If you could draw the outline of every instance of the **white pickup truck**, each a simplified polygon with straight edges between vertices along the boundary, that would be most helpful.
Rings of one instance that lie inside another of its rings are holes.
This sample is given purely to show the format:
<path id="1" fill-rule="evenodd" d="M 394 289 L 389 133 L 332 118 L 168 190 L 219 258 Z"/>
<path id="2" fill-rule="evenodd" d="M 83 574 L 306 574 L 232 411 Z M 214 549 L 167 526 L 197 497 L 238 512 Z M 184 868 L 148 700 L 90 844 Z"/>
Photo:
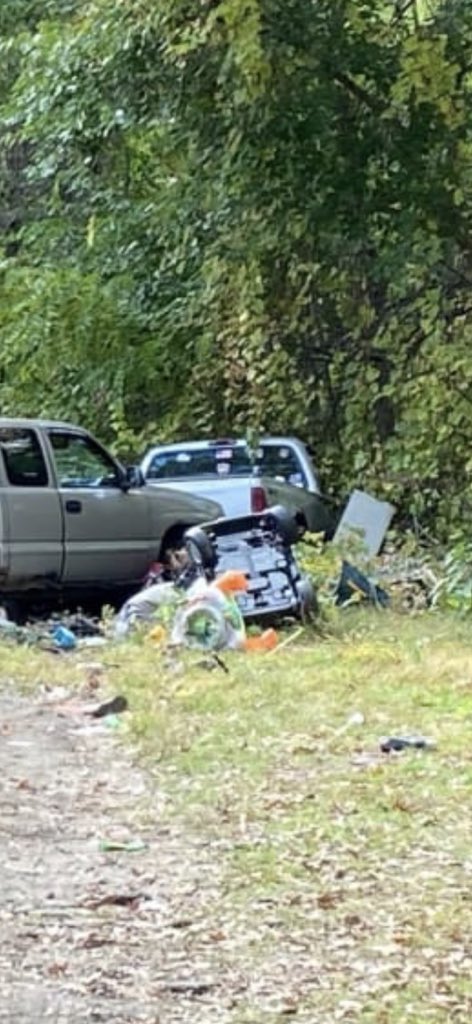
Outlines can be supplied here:
<path id="1" fill-rule="evenodd" d="M 308 529 L 314 532 L 324 532 L 331 528 L 331 516 L 321 496 L 317 475 L 305 445 L 296 437 L 263 437 L 253 452 L 244 440 L 187 441 L 153 447 L 147 452 L 141 463 L 141 469 L 147 483 L 158 487 L 167 486 L 217 501 L 221 506 L 226 517 L 234 517 L 260 512 L 269 506 L 283 505 L 290 511 L 301 514 Z"/>
<path id="2" fill-rule="evenodd" d="M 152 562 L 180 544 L 186 528 L 220 517 L 223 511 L 217 502 L 166 487 L 160 490 L 146 486 L 140 471 L 132 467 L 128 471 L 86 431 L 66 423 L 0 418 L 0 603 L 7 597 L 25 597 L 34 590 L 55 592 L 88 588 L 94 592 L 99 588 L 136 588 Z"/>

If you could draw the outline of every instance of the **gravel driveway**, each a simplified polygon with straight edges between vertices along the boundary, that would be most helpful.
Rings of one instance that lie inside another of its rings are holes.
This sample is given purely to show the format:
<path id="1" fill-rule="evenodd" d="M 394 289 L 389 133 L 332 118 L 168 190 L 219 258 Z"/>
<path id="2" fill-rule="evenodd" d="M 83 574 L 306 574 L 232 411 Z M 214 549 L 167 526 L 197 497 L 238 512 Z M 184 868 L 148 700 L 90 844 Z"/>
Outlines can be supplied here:
<path id="1" fill-rule="evenodd" d="M 152 1024 L 190 1021 L 194 1024 L 230 1020 L 236 980 L 232 972 L 231 985 L 211 925 L 218 898 L 218 875 L 214 855 L 204 841 L 176 829 L 159 827 L 159 795 L 122 745 L 103 722 L 93 723 L 80 704 L 59 704 L 49 697 L 26 698 L 9 689 L 0 694 L 1 852 L 0 941 L 0 1020 L 17 1024 L 104 1022 L 111 1024 Z M 112 842 L 131 843 L 131 849 L 106 849 Z"/>

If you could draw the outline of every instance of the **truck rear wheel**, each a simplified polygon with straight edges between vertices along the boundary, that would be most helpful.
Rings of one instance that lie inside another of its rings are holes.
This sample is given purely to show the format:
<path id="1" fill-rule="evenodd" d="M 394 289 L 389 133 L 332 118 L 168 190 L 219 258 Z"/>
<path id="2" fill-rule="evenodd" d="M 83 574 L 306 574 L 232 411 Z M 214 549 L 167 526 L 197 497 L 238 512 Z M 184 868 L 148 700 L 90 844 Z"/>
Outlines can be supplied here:
<path id="1" fill-rule="evenodd" d="M 0 608 L 4 610 L 6 617 L 12 622 L 19 624 L 24 620 L 24 610 L 21 606 L 19 601 L 13 598 L 0 595 Z"/>

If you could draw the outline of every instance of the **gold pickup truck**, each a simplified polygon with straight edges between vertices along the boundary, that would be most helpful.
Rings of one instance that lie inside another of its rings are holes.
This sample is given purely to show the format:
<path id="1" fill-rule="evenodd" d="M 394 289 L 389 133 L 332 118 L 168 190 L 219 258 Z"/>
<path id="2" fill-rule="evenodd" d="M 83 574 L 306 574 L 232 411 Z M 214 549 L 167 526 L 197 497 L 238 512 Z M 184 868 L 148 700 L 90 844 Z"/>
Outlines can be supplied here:
<path id="1" fill-rule="evenodd" d="M 0 418 L 0 598 L 25 595 L 35 591 L 133 587 L 139 584 L 151 562 L 164 556 L 167 550 L 177 547 L 186 528 L 219 517 L 223 512 L 217 502 L 168 488 L 154 488 L 146 485 L 139 469 L 126 469 L 85 430 L 66 423 L 38 420 Z"/>

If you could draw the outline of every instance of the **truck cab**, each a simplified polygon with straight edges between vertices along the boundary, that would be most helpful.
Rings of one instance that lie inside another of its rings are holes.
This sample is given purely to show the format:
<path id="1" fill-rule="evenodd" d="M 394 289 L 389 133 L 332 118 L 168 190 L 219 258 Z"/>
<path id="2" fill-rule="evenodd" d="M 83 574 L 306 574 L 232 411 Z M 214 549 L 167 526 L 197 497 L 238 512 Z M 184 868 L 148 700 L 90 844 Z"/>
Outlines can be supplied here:
<path id="1" fill-rule="evenodd" d="M 0 419 L 0 590 L 21 591 L 52 586 L 59 587 L 131 585 L 139 584 L 150 563 L 161 555 L 169 537 L 174 539 L 189 526 L 204 522 L 222 515 L 219 503 L 165 488 L 157 490 L 145 485 L 140 473 L 130 473 L 86 430 L 67 423 L 41 420 Z"/>

